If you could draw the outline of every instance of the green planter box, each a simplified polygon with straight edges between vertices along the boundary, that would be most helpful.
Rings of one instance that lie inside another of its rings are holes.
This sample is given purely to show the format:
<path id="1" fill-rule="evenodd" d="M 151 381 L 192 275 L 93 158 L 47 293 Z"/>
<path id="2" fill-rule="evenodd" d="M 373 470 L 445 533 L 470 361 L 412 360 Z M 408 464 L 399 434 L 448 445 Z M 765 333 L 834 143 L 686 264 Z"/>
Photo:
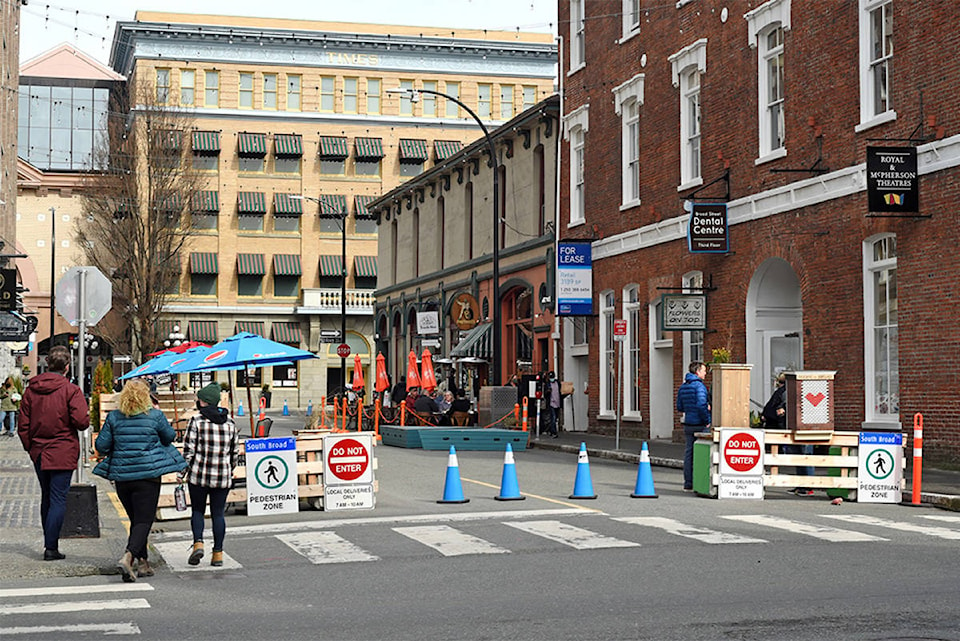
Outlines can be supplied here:
<path id="1" fill-rule="evenodd" d="M 713 444 L 712 440 L 698 439 L 694 445 L 693 468 L 693 490 L 700 495 L 713 496 L 711 485 L 711 449 Z"/>

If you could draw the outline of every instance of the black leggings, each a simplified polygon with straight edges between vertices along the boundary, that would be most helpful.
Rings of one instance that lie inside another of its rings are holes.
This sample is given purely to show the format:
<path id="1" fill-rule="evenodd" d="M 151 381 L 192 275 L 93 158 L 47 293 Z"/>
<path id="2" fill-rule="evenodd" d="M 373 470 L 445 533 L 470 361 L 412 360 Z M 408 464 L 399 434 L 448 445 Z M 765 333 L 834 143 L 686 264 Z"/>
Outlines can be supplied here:
<path id="1" fill-rule="evenodd" d="M 188 484 L 192 510 L 191 525 L 194 542 L 202 542 L 204 530 L 204 514 L 206 505 L 209 498 L 214 544 L 214 551 L 222 551 L 226 528 L 225 519 L 225 507 L 230 488 L 209 488 L 192 484 Z"/>
<path id="2" fill-rule="evenodd" d="M 156 514 L 161 485 L 159 478 L 128 481 L 116 481 L 116 487 L 117 495 L 123 506 L 130 522 L 130 531 L 126 548 L 136 559 L 148 559 L 147 540 Z"/>

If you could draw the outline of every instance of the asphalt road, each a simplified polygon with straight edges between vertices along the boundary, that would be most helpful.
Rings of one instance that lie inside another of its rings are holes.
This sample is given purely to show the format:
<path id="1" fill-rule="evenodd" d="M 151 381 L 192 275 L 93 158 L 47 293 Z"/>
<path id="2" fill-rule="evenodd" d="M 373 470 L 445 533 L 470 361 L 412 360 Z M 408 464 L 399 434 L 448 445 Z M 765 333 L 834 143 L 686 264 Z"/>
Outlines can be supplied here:
<path id="1" fill-rule="evenodd" d="M 955 513 L 902 506 L 811 501 L 780 492 L 761 502 L 708 500 L 680 492 L 680 471 L 655 468 L 657 499 L 631 499 L 637 469 L 618 462 L 590 461 L 596 501 L 569 501 L 576 469 L 576 456 L 536 450 L 516 453 L 519 485 L 526 501 L 497 502 L 503 454 L 492 452 L 460 452 L 460 474 L 469 504 L 440 505 L 448 453 L 378 447 L 380 491 L 373 511 L 312 512 L 270 517 L 229 516 L 225 569 L 183 568 L 190 539 L 186 522 L 165 522 L 153 539 L 170 558 L 155 578 L 122 585 L 117 576 L 18 582 L 0 587 L 0 636 L 9 639 L 91 639 L 113 632 L 108 638 L 305 640 L 326 639 L 447 639 L 856 640 L 960 639 L 960 520 Z M 74 595 L 52 591 L 57 588 L 76 588 Z"/>

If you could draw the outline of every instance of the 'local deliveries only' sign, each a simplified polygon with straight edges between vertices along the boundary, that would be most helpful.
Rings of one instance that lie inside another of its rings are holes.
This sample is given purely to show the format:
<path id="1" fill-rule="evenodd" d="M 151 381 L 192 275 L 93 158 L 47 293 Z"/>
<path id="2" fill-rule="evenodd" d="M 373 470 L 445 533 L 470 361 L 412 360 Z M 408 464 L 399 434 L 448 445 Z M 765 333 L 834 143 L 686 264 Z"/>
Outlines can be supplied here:
<path id="1" fill-rule="evenodd" d="M 297 474 L 296 442 L 293 437 L 250 439 L 245 440 L 247 487 L 247 507 L 249 515 L 296 513 L 299 509 L 298 479 Z"/>
<path id="2" fill-rule="evenodd" d="M 762 499 L 764 495 L 763 477 L 764 431 L 758 430 L 720 429 L 720 452 L 720 481 L 718 491 L 718 498 Z"/>
<path id="3" fill-rule="evenodd" d="M 324 435 L 324 510 L 352 509 L 374 508 L 373 442 L 371 433 L 356 433 L 347 435 Z"/>

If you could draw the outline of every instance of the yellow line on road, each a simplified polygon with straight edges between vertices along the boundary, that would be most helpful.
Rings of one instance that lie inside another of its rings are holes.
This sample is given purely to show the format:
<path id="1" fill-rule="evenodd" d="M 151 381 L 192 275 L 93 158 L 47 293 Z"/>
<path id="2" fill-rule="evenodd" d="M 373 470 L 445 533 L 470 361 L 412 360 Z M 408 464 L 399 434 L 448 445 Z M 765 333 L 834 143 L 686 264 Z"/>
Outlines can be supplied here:
<path id="1" fill-rule="evenodd" d="M 521 492 L 522 495 L 567 507 L 579 509 L 588 512 L 598 513 L 603 514 L 602 510 L 585 507 L 581 505 L 551 498 L 533 494 Z M 497 490 L 500 487 L 486 482 L 466 478 L 462 478 L 462 481 L 472 483 Z"/>
<path id="2" fill-rule="evenodd" d="M 117 492 L 107 492 L 107 495 L 118 514 L 121 522 L 129 535 L 130 524 L 125 511 L 116 493 Z"/>

